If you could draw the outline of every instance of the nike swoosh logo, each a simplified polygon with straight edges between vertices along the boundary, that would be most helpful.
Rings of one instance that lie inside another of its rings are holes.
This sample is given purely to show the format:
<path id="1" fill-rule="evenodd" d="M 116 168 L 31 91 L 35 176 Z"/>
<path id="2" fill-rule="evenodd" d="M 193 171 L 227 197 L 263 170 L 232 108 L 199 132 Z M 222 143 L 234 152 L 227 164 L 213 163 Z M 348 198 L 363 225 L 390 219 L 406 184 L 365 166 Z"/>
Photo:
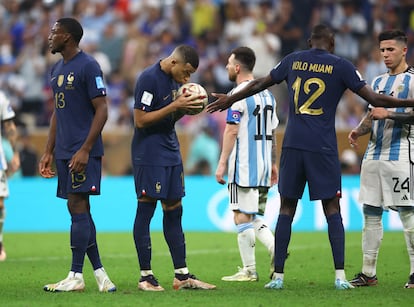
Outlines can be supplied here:
<path id="1" fill-rule="evenodd" d="M 56 79 L 56 77 L 52 77 L 50 81 L 52 82 L 52 81 Z"/>
<path id="2" fill-rule="evenodd" d="M 78 185 L 72 184 L 72 189 L 76 189 L 80 187 L 82 185 L 80 184 L 76 184 Z"/>
<path id="3" fill-rule="evenodd" d="M 166 95 L 168 96 L 163 97 L 163 100 L 165 100 L 171 95 Z"/>

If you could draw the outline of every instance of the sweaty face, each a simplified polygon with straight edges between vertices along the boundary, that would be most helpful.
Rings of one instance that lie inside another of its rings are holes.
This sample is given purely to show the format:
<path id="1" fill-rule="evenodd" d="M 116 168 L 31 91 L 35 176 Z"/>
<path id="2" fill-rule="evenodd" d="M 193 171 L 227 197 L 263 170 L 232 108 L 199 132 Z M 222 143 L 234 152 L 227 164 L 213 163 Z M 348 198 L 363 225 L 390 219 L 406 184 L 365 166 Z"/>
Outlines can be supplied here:
<path id="1" fill-rule="evenodd" d="M 407 47 L 401 42 L 394 40 L 385 40 L 380 42 L 380 51 L 384 61 L 384 63 L 391 73 L 395 72 L 396 69 L 402 65 L 405 65 L 405 56 L 407 51 Z"/>
<path id="2" fill-rule="evenodd" d="M 51 30 L 48 37 L 49 47 L 50 50 L 52 54 L 58 53 L 64 50 L 65 44 L 68 39 L 70 34 L 66 33 L 59 23 L 55 23 L 51 29 Z"/>

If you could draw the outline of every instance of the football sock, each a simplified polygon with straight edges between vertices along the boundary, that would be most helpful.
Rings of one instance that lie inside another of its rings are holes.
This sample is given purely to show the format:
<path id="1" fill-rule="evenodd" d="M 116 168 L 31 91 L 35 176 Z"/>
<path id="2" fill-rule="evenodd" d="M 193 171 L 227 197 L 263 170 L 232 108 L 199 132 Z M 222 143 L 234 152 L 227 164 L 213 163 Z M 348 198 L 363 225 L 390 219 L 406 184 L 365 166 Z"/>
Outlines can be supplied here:
<path id="1" fill-rule="evenodd" d="M 152 270 L 141 270 L 140 273 L 142 277 L 151 276 L 149 275 L 154 275 Z"/>
<path id="2" fill-rule="evenodd" d="M 262 218 L 255 216 L 253 220 L 253 225 L 256 237 L 266 248 L 268 251 L 270 256 L 274 251 L 274 243 L 275 241 L 274 236 L 272 232 Z"/>
<path id="3" fill-rule="evenodd" d="M 151 270 L 151 256 L 152 250 L 151 246 L 150 229 L 150 223 L 155 211 L 156 207 L 156 203 L 138 201 L 137 209 L 134 224 L 133 233 L 135 245 L 141 270 Z"/>
<path id="4" fill-rule="evenodd" d="M 90 230 L 91 228 L 88 246 L 86 252 L 94 270 L 96 270 L 102 267 L 101 259 L 100 258 L 99 251 L 96 239 L 96 228 L 92 217 L 90 213 L 89 212 L 89 216 Z"/>
<path id="5" fill-rule="evenodd" d="M 279 214 L 278 220 L 276 225 L 275 234 L 275 273 L 284 273 L 284 266 L 287 255 L 288 246 L 290 242 L 291 236 L 291 225 L 293 220 L 292 216 L 281 214 Z"/>
<path id="6" fill-rule="evenodd" d="M 410 263 L 410 275 L 414 273 L 414 212 L 413 208 L 408 209 L 407 207 L 407 209 L 403 209 L 399 212 L 402 224 L 403 224 L 404 232 Z"/>
<path id="7" fill-rule="evenodd" d="M 339 269 L 335 270 L 335 280 L 338 279 L 342 280 L 346 280 L 345 271 L 342 269 Z"/>
<path id="8" fill-rule="evenodd" d="M 340 213 L 336 213 L 327 217 L 328 230 L 328 234 L 333 256 L 334 264 L 336 270 L 344 269 L 345 238 L 344 229 Z"/>
<path id="9" fill-rule="evenodd" d="M 183 268 L 176 269 L 174 270 L 175 274 L 175 277 L 180 280 L 184 280 L 189 278 L 189 271 L 187 267 L 183 267 Z"/>
<path id="10" fill-rule="evenodd" d="M 1 208 L 3 209 L 0 209 L 0 251 L 2 250 L 3 234 L 3 227 L 5 219 L 5 208 Z"/>
<path id="11" fill-rule="evenodd" d="M 88 213 L 84 213 L 80 214 L 72 214 L 72 220 L 70 236 L 70 240 L 72 252 L 72 264 L 71 271 L 78 273 L 82 273 L 85 255 L 89 240 L 90 234 L 90 226 Z"/>
<path id="12" fill-rule="evenodd" d="M 362 244 L 363 260 L 362 273 L 369 277 L 373 277 L 376 273 L 376 267 L 379 250 L 382 240 L 383 236 L 382 215 L 364 215 L 364 227 L 362 233 Z"/>
<path id="13" fill-rule="evenodd" d="M 238 233 L 237 237 L 240 255 L 242 261 L 243 267 L 248 269 L 254 272 L 256 271 L 255 250 L 255 233 L 252 222 L 247 223 L 242 223 L 237 225 L 237 229 Z"/>
<path id="14" fill-rule="evenodd" d="M 182 227 L 182 216 L 183 210 L 182 205 L 171 210 L 163 210 L 163 229 L 164 237 L 166 241 L 169 248 L 173 263 L 175 269 L 183 268 L 187 266 L 186 263 L 186 250 L 185 239 Z"/>

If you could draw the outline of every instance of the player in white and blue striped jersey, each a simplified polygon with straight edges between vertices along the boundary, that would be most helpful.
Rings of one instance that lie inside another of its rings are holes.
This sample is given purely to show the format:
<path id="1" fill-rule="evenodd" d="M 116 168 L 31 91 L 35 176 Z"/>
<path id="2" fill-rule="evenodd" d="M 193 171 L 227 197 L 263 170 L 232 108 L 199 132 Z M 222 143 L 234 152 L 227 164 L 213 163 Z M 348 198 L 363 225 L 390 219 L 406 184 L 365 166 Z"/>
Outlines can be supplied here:
<path id="1" fill-rule="evenodd" d="M 355 286 L 372 286 L 378 283 L 376 272 L 378 254 L 383 235 L 382 217 L 383 211 L 392 208 L 398 211 L 403 226 L 410 263 L 410 276 L 405 288 L 414 288 L 414 209 L 412 201 L 412 194 L 410 199 L 410 172 L 413 168 L 413 161 L 411 149 L 414 144 L 414 110 L 411 106 L 406 108 L 374 108 L 370 110 L 358 126 L 350 132 L 349 139 L 351 144 L 356 144 L 357 137 L 371 132 L 370 138 L 361 167 L 361 172 L 359 201 L 363 204 L 364 224 L 362 235 L 363 262 L 362 269 L 350 282 Z M 408 66 L 406 61 L 407 45 L 407 38 L 404 32 L 397 30 L 387 30 L 379 34 L 380 52 L 389 71 L 373 79 L 372 87 L 375 92 L 400 98 L 414 98 L 414 68 Z"/>
<path id="2" fill-rule="evenodd" d="M 220 184 L 225 184 L 224 174 L 228 168 L 228 184 L 230 204 L 230 208 L 234 213 L 234 221 L 236 225 L 238 234 L 237 238 L 243 267 L 235 275 L 222 277 L 223 281 L 257 281 L 255 253 L 255 243 L 256 237 L 266 246 L 272 259 L 274 254 L 274 236 L 264 221 L 256 216 L 259 212 L 259 199 L 267 195 L 268 189 L 277 182 L 276 149 L 276 136 L 275 131 L 278 124 L 278 119 L 276 113 L 276 102 L 274 97 L 268 89 L 234 103 L 227 113 L 227 122 L 224 132 L 222 150 L 216 172 L 216 179 Z M 230 94 L 238 91 L 246 86 L 253 78 L 253 70 L 256 58 L 254 52 L 249 47 L 238 47 L 232 51 L 226 67 L 230 80 L 236 82 L 237 86 Z"/>

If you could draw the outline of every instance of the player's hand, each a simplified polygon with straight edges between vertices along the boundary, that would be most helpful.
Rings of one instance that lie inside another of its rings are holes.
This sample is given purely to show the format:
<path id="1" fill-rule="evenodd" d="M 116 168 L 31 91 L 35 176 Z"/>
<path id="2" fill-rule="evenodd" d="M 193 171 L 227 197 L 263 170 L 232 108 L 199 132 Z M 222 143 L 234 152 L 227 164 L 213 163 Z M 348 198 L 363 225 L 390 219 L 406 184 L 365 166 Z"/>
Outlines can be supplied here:
<path id="1" fill-rule="evenodd" d="M 370 110 L 369 117 L 374 120 L 379 120 L 388 118 L 389 113 L 387 109 L 381 107 L 377 107 Z"/>
<path id="2" fill-rule="evenodd" d="M 70 161 L 68 166 L 71 172 L 74 173 L 79 173 L 84 171 L 88 162 L 89 158 L 89 152 L 81 148 L 73 155 L 71 160 Z"/>
<path id="3" fill-rule="evenodd" d="M 215 101 L 207 105 L 206 110 L 209 113 L 213 113 L 219 110 L 219 111 L 223 111 L 229 108 L 232 104 L 229 100 L 227 95 L 226 94 L 212 93 L 212 96 L 218 98 Z"/>
<path id="4" fill-rule="evenodd" d="M 348 135 L 348 139 L 349 143 L 352 148 L 358 149 L 358 145 L 359 147 L 357 140 L 359 136 L 356 130 L 352 130 Z"/>
<path id="5" fill-rule="evenodd" d="M 178 110 L 178 112 L 182 112 L 186 113 L 187 111 L 191 111 L 195 109 L 198 109 L 203 108 L 204 104 L 203 101 L 206 97 L 205 95 L 201 95 L 187 91 L 181 95 L 173 102 L 176 106 Z"/>
<path id="6" fill-rule="evenodd" d="M 55 176 L 55 172 L 52 169 L 53 155 L 51 154 L 45 153 L 41 158 L 38 165 L 38 170 L 40 175 L 45 178 L 51 178 Z"/>
<path id="7" fill-rule="evenodd" d="M 224 164 L 220 164 L 219 162 L 218 168 L 217 166 L 215 177 L 216 177 L 216 181 L 221 184 L 225 184 L 226 182 L 226 181 L 223 176 L 226 169 L 226 165 Z"/>

